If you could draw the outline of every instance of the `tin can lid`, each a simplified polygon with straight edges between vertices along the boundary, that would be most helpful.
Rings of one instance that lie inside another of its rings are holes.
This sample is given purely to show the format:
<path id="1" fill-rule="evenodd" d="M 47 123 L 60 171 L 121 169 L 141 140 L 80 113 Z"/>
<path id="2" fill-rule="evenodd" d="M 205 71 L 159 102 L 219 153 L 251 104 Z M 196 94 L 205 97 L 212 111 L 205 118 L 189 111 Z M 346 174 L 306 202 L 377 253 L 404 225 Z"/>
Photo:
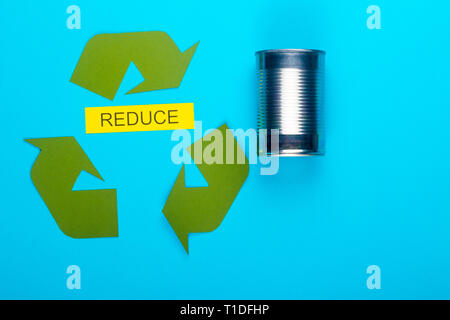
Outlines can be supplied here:
<path id="1" fill-rule="evenodd" d="M 300 53 L 312 53 L 325 54 L 326 52 L 322 50 L 312 49 L 269 49 L 265 50 L 260 50 L 255 52 L 256 55 L 261 54 L 268 54 L 272 53 L 279 54 Z"/>
<path id="2" fill-rule="evenodd" d="M 258 51 L 254 54 L 257 56 L 258 66 L 261 69 L 288 68 L 296 68 L 306 70 L 319 70 L 323 68 L 325 51 L 310 49 L 272 49 L 268 50 L 264 50 Z"/>

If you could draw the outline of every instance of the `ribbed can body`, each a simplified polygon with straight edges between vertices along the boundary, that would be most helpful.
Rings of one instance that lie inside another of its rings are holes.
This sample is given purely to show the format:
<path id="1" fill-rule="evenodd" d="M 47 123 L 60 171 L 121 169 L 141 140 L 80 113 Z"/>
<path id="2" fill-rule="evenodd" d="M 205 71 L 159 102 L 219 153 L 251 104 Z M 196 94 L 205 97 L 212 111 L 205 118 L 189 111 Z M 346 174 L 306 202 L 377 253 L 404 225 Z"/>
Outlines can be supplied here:
<path id="1" fill-rule="evenodd" d="M 259 96 L 258 118 L 257 122 L 258 132 L 267 128 L 267 137 L 264 150 L 270 155 L 291 156 L 318 155 L 324 154 L 323 94 L 324 84 L 324 52 L 317 50 L 295 49 L 285 49 L 281 50 L 264 50 L 256 53 L 258 70 L 257 71 Z M 270 133 L 277 132 L 270 129 L 278 129 L 278 145 L 274 143 Z"/>

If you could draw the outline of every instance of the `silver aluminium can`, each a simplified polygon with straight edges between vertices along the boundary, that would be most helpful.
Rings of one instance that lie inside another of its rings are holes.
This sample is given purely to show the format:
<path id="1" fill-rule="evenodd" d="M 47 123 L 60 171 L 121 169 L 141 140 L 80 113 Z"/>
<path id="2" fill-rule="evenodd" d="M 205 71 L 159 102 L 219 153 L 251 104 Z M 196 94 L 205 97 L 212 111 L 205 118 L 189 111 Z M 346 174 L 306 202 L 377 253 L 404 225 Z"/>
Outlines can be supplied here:
<path id="1" fill-rule="evenodd" d="M 267 134 L 264 144 L 258 148 L 261 155 L 297 156 L 318 155 L 324 155 L 323 93 L 324 85 L 324 62 L 325 52 L 320 50 L 298 49 L 282 49 L 280 50 L 265 50 L 256 52 L 259 95 L 258 117 L 257 124 L 259 135 L 263 129 Z M 278 137 L 278 143 L 273 142 L 274 131 Z"/>

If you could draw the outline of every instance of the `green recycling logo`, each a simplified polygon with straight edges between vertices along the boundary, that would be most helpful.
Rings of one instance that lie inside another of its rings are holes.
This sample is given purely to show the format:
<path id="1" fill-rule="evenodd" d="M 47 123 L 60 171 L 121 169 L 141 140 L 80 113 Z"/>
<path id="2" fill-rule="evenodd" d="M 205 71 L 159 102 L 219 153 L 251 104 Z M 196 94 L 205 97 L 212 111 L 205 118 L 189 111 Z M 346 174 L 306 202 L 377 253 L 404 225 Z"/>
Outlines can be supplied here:
<path id="1" fill-rule="evenodd" d="M 117 203 L 116 189 L 86 190 L 74 191 L 73 187 L 79 175 L 83 170 L 102 180 L 101 176 L 74 137 L 56 137 L 25 140 L 41 150 L 31 170 L 31 179 L 63 234 L 76 238 L 118 237 Z M 182 53 L 171 38 L 165 32 L 147 32 L 100 34 L 91 38 L 86 45 L 71 77 L 71 82 L 108 99 L 113 100 L 131 63 L 135 64 L 145 80 L 127 93 L 129 94 L 178 87 L 182 80 L 198 45 L 198 42 Z M 249 163 L 244 153 L 235 140 L 236 148 L 235 157 L 245 158 L 245 162 L 240 164 L 197 164 L 198 168 L 208 182 L 208 187 L 194 188 L 185 188 L 185 167 L 183 166 L 164 206 L 163 212 L 186 251 L 189 252 L 188 233 L 213 231 L 220 225 L 246 179 L 249 171 Z M 208 135 L 190 146 L 187 151 L 192 155 L 192 147 L 201 149 L 208 148 Z M 224 125 L 215 130 L 224 135 L 228 127 Z M 226 148 L 223 148 L 222 156 L 226 158 Z"/>

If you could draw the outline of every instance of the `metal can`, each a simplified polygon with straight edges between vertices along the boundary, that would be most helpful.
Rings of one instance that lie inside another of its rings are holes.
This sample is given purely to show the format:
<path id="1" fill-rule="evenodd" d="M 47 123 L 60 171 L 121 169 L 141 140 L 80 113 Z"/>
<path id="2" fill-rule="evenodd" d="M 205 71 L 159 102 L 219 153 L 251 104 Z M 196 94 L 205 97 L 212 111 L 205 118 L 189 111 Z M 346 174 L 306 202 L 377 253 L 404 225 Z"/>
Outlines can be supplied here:
<path id="1" fill-rule="evenodd" d="M 320 50 L 300 49 L 280 49 L 278 50 L 265 50 L 256 52 L 258 71 L 259 102 L 257 126 L 260 137 L 261 131 L 266 129 L 267 136 L 263 145 L 258 147 L 260 155 L 296 156 L 324 155 L 323 91 L 324 85 L 324 62 L 325 52 Z M 278 144 L 273 143 L 274 131 L 278 138 Z"/>

